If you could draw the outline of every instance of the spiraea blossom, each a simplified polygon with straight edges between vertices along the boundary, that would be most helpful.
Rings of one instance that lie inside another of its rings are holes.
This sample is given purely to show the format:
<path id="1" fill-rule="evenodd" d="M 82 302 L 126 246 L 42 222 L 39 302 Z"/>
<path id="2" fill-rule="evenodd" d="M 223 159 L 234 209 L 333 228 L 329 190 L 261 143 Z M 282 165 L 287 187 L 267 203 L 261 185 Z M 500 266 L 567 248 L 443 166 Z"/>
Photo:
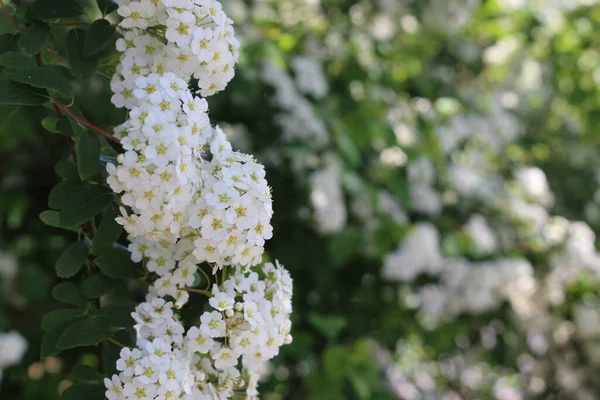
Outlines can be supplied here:
<path id="1" fill-rule="evenodd" d="M 259 272 L 251 269 L 262 261 L 265 241 L 272 237 L 272 199 L 264 168 L 250 156 L 233 150 L 221 129 L 210 125 L 207 100 L 191 94 L 188 83 L 192 76 L 198 80 L 199 94 L 206 96 L 222 90 L 233 76 L 239 44 L 235 38 L 232 25 L 216 0 L 143 0 L 122 3 L 117 12 L 123 17 L 120 27 L 130 29 L 116 45 L 123 53 L 112 83 L 114 105 L 129 108 L 129 119 L 114 131 L 125 151 L 117 157 L 117 163 L 108 165 L 108 184 L 120 196 L 122 216 L 116 219 L 129 234 L 131 258 L 135 263 L 143 260 L 153 282 L 144 302 L 133 312 L 138 336 L 136 349 L 124 348 L 117 363 L 119 374 L 105 380 L 108 400 L 151 399 L 229 399 L 236 391 L 245 390 L 249 399 L 256 399 L 260 365 L 278 354 L 280 345 L 290 343 L 292 282 L 288 272 L 277 263 L 264 265 Z M 190 289 L 197 283 L 199 269 L 202 262 L 208 262 L 214 271 L 232 265 L 228 279 L 224 270 L 211 291 L 194 289 L 210 296 L 209 303 L 214 310 L 205 312 L 196 326 L 186 331 L 175 310 L 187 303 Z"/>
<path id="2" fill-rule="evenodd" d="M 258 372 L 262 363 L 277 355 L 281 346 L 290 343 L 292 282 L 288 272 L 277 263 L 266 263 L 259 272 L 266 277 L 261 280 L 257 271 L 237 269 L 231 276 L 218 285 L 214 285 L 209 303 L 212 309 L 202 314 L 197 326 L 193 326 L 186 332 L 173 309 L 174 304 L 158 297 L 140 304 L 132 314 L 138 333 L 137 348 L 123 348 L 116 366 L 119 374 L 105 379 L 106 396 L 109 400 L 150 399 L 227 399 L 233 397 L 233 391 L 245 390 L 248 399 L 257 399 Z"/>
<path id="3" fill-rule="evenodd" d="M 146 69 L 159 74 L 165 71 L 173 72 L 187 81 L 192 75 L 197 79 L 201 95 L 208 96 L 224 89 L 227 84 L 234 76 L 234 67 L 239 55 L 239 43 L 234 34 L 233 23 L 223 11 L 220 3 L 216 0 L 164 0 L 156 1 L 143 0 L 129 2 L 120 6 L 118 13 L 124 18 L 119 25 L 123 28 L 131 30 L 118 43 L 118 50 L 125 51 L 119 72 L 113 79 L 113 83 L 131 82 L 126 75 L 130 72 L 143 75 Z M 137 47 L 144 49 L 141 55 L 125 50 Z"/>

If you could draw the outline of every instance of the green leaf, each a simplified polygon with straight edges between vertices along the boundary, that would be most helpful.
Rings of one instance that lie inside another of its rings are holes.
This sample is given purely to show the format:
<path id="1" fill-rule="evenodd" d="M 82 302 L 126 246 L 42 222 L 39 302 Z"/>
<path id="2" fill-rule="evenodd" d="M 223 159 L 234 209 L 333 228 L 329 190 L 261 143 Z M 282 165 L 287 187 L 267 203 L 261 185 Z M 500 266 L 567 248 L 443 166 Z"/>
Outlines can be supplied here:
<path id="1" fill-rule="evenodd" d="M 20 106 L 16 105 L 5 105 L 1 107 L 0 108 L 0 120 L 5 120 L 11 118 L 20 108 Z"/>
<path id="2" fill-rule="evenodd" d="M 43 128 L 52 133 L 61 133 L 57 128 L 56 126 L 58 121 L 59 121 L 57 117 L 49 116 L 51 117 L 46 117 L 42 119 L 41 124 Z"/>
<path id="3" fill-rule="evenodd" d="M 106 318 L 110 323 L 111 326 L 116 327 L 129 327 L 134 325 L 134 321 L 131 315 L 135 308 L 133 304 L 110 304 L 100 309 L 99 316 Z"/>
<path id="4" fill-rule="evenodd" d="M 8 33 L 0 35 L 0 54 L 3 54 L 8 51 L 16 51 L 17 49 L 18 41 L 20 37 L 20 33 L 10 34 L 12 33 Z"/>
<path id="5" fill-rule="evenodd" d="M 74 305 L 78 306 L 80 305 L 84 305 L 87 301 L 82 294 L 79 285 L 71 282 L 63 282 L 55 286 L 52 291 L 52 296 L 57 300 L 61 301 L 65 303 Z"/>
<path id="6" fill-rule="evenodd" d="M 101 267 L 103 274 L 114 279 L 136 279 L 143 276 L 141 265 L 132 261 L 130 257 L 130 253 L 124 250 L 117 248 L 108 248 L 98 257 L 93 261 Z"/>
<path id="7" fill-rule="evenodd" d="M 363 232 L 358 229 L 347 228 L 347 229 L 333 235 L 329 243 L 329 256 L 332 266 L 336 267 L 340 267 L 347 262 L 351 260 L 354 256 L 360 252 L 363 241 Z"/>
<path id="8" fill-rule="evenodd" d="M 9 80 L 5 77 L 0 77 L 0 105 L 18 105 L 37 106 L 45 104 L 49 99 L 47 91 L 43 89 L 34 87 Z"/>
<path id="9" fill-rule="evenodd" d="M 72 138 L 77 139 L 83 130 L 78 124 L 72 124 L 72 118 L 68 117 L 64 117 L 60 119 L 56 124 L 56 128 L 60 133 Z"/>
<path id="10" fill-rule="evenodd" d="M 113 0 L 96 0 L 99 8 L 103 16 L 105 16 L 117 10 L 118 6 Z"/>
<path id="11" fill-rule="evenodd" d="M 106 389 L 103 385 L 99 384 L 77 383 L 67 388 L 62 394 L 62 400 L 105 400 L 105 393 Z"/>
<path id="12" fill-rule="evenodd" d="M 95 345 L 100 342 L 105 340 L 111 336 L 110 322 L 106 318 L 98 316 L 91 316 L 67 327 L 63 333 L 59 338 L 57 343 L 57 347 L 64 350 L 77 347 L 90 346 Z"/>
<path id="13" fill-rule="evenodd" d="M 86 297 L 91 299 L 100 297 L 117 289 L 119 285 L 119 281 L 111 279 L 101 274 L 95 274 L 85 279 L 82 283 L 82 292 Z"/>
<path id="14" fill-rule="evenodd" d="M 84 311 L 77 309 L 60 309 L 48 313 L 43 317 L 42 321 L 41 326 L 44 331 L 49 331 L 55 327 L 76 319 L 84 315 Z"/>
<path id="15" fill-rule="evenodd" d="M 52 227 L 64 229 L 75 232 L 79 231 L 77 226 L 68 227 L 64 226 L 60 223 L 59 211 L 47 210 L 39 213 L 39 219 L 47 225 Z"/>
<path id="16" fill-rule="evenodd" d="M 73 381 L 77 383 L 95 383 L 101 381 L 102 377 L 100 373 L 97 369 L 87 365 L 81 364 L 77 364 L 73 369 L 70 376 Z"/>
<path id="17" fill-rule="evenodd" d="M 57 342 L 59 338 L 68 326 L 74 322 L 76 322 L 84 318 L 83 314 L 73 318 L 56 325 L 49 329 L 44 335 L 42 339 L 40 353 L 41 357 L 44 358 L 50 357 L 59 354 L 62 350 L 57 347 Z"/>
<path id="18" fill-rule="evenodd" d="M 66 180 L 73 179 L 78 182 L 78 175 L 76 165 L 71 160 L 67 159 L 62 159 L 56 164 L 54 169 L 57 175 Z"/>
<path id="19" fill-rule="evenodd" d="M 50 1 L 46 0 L 38 0 L 31 5 L 27 14 L 28 18 L 32 19 L 51 20 L 62 18 L 75 18 L 81 16 L 84 12 L 84 11 L 80 4 L 75 0 L 54 0 Z"/>
<path id="20" fill-rule="evenodd" d="M 83 51 L 83 45 L 86 39 L 86 32 L 81 29 L 73 29 L 68 32 L 66 46 L 67 59 L 72 71 L 79 80 L 86 80 L 95 70 L 99 60 L 94 56 L 88 57 L 84 57 L 82 53 Z"/>
<path id="21" fill-rule="evenodd" d="M 111 41 L 115 34 L 116 28 L 108 21 L 104 19 L 95 20 L 87 33 L 85 42 L 84 43 L 82 51 L 82 56 L 87 57 L 95 54 L 101 50 Z"/>
<path id="22" fill-rule="evenodd" d="M 113 205 L 108 208 L 92 241 L 92 255 L 99 255 L 103 250 L 108 248 L 118 240 L 123 230 L 123 226 L 117 223 L 115 219 L 118 215 L 114 202 Z"/>
<path id="23" fill-rule="evenodd" d="M 54 186 L 49 195 L 48 205 L 54 209 L 62 209 L 66 201 L 78 191 L 81 190 L 81 182 L 70 179 L 60 182 Z M 62 226 L 78 226 L 75 224 L 70 224 L 68 225 L 61 221 L 60 222 Z"/>
<path id="24" fill-rule="evenodd" d="M 61 223 L 68 226 L 75 225 L 80 225 L 91 219 L 103 210 L 113 200 L 113 193 L 108 187 L 101 185 L 81 185 L 74 191 L 70 197 L 66 199 L 61 210 L 60 215 Z"/>
<path id="25" fill-rule="evenodd" d="M 100 158 L 101 149 L 99 141 L 95 134 L 86 130 L 82 132 L 76 145 L 77 155 L 77 164 L 79 175 L 82 180 L 86 180 L 93 176 L 97 171 L 97 165 Z"/>
<path id="26" fill-rule="evenodd" d="M 68 98 L 71 99 L 73 94 L 71 86 L 68 80 L 52 69 L 47 67 L 43 67 L 34 69 L 17 71 L 8 75 L 10 80 L 36 87 L 37 88 L 49 89 L 55 91 Z"/>
<path id="27" fill-rule="evenodd" d="M 67 247 L 59 258 L 56 263 L 56 271 L 58 276 L 62 278 L 68 278 L 76 274 L 82 267 L 89 252 L 89 246 L 85 240 L 81 240 L 71 244 Z"/>
<path id="28" fill-rule="evenodd" d="M 336 338 L 339 334 L 345 327 L 347 325 L 347 321 L 345 317 L 339 316 L 325 315 L 314 313 L 309 313 L 308 318 L 309 322 L 322 334 L 327 338 L 331 340 Z"/>
<path id="29" fill-rule="evenodd" d="M 39 51 L 46 42 L 51 33 L 50 28 L 48 25 L 40 23 L 34 23 L 26 30 L 22 34 L 18 42 L 18 45 L 22 52 L 30 56 L 32 56 L 39 52 Z"/>
<path id="30" fill-rule="evenodd" d="M 17 69 L 33 69 L 37 67 L 37 66 L 33 58 L 24 55 L 16 52 L 8 51 L 1 55 L 0 56 L 0 65 L 8 68 Z"/>

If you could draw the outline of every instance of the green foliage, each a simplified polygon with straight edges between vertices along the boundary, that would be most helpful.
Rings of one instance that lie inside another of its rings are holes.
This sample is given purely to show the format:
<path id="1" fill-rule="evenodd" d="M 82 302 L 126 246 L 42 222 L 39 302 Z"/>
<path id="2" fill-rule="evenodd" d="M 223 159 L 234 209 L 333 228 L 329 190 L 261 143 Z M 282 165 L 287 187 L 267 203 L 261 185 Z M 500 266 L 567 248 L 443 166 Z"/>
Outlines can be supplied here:
<path id="1" fill-rule="evenodd" d="M 52 291 L 52 296 L 57 300 L 65 303 L 70 304 L 77 306 L 81 306 L 86 304 L 87 300 L 83 296 L 80 288 L 77 284 L 70 282 L 62 282 L 55 286 Z"/>
<path id="2" fill-rule="evenodd" d="M 77 165 L 79 176 L 82 181 L 88 180 L 97 173 L 99 159 L 101 152 L 101 144 L 95 134 L 84 130 L 79 137 L 76 145 L 77 153 Z"/>
<path id="3" fill-rule="evenodd" d="M 85 346 L 92 346 L 111 337 L 110 321 L 106 318 L 102 316 L 89 316 L 84 319 L 73 323 L 67 326 L 57 341 L 56 346 L 63 350 Z"/>
<path id="4" fill-rule="evenodd" d="M 71 29 L 67 35 L 66 47 L 67 59 L 71 70 L 76 77 L 81 80 L 87 80 L 94 72 L 98 65 L 98 60 L 95 55 L 87 57 L 83 55 L 84 45 L 86 41 L 87 34 L 85 30 L 81 29 Z"/>
<path id="5" fill-rule="evenodd" d="M 58 276 L 62 278 L 69 278 L 76 274 L 82 267 L 89 253 L 89 246 L 86 240 L 79 240 L 68 246 L 56 262 L 56 271 Z"/>
<path id="6" fill-rule="evenodd" d="M 51 33 L 50 28 L 47 24 L 39 23 L 36 22 L 24 31 L 18 41 L 19 48 L 25 55 L 32 56 L 39 52 L 49 38 Z"/>
<path id="7" fill-rule="evenodd" d="M 83 45 L 81 55 L 84 57 L 88 57 L 97 53 L 108 45 L 113 38 L 116 32 L 116 28 L 108 21 L 104 19 L 94 21 L 87 33 L 85 41 Z"/>
<path id="8" fill-rule="evenodd" d="M 80 225 L 88 221 L 104 210 L 113 200 L 114 195 L 110 189 L 104 185 L 92 184 L 76 183 L 71 191 L 68 192 L 68 196 L 63 197 L 58 201 L 62 203 L 60 214 L 60 219 L 61 223 L 67 226 Z"/>
<path id="9" fill-rule="evenodd" d="M 27 15 L 29 19 L 50 20 L 55 20 L 61 18 L 75 18 L 81 16 L 84 12 L 84 11 L 79 2 L 75 0 L 54 0 L 50 2 L 43 0 L 36 0 L 29 8 Z"/>
<path id="10" fill-rule="evenodd" d="M 36 106 L 43 105 L 48 99 L 48 94 L 46 90 L 10 80 L 9 78 L 0 76 L 0 105 L 17 105 Z"/>
<path id="11" fill-rule="evenodd" d="M 11 81 L 22 83 L 38 88 L 47 89 L 61 95 L 65 96 L 69 101 L 72 97 L 72 91 L 70 83 L 64 77 L 48 67 L 35 68 L 37 69 L 21 70 L 8 73 L 8 76 Z"/>
<path id="12" fill-rule="evenodd" d="M 64 391 L 62 398 L 64 400 L 78 400 L 82 399 L 97 400 L 104 400 L 104 394 L 106 390 L 104 386 L 99 384 L 75 384 Z"/>
<path id="13" fill-rule="evenodd" d="M 131 262 L 130 253 L 119 248 L 108 248 L 103 251 L 100 256 L 94 259 L 94 261 L 101 269 L 103 274 L 114 279 L 134 279 L 141 278 L 143 274 L 140 263 Z"/>

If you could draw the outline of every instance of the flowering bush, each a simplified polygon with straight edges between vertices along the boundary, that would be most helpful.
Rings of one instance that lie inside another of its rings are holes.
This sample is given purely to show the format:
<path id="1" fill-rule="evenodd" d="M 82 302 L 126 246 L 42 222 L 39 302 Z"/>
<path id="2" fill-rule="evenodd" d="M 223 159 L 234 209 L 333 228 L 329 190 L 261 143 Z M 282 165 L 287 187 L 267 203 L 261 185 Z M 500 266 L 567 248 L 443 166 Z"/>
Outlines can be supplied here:
<path id="1" fill-rule="evenodd" d="M 597 136 L 599 3 L 595 0 L 550 1 L 234 0 L 4 1 L 0 41 L 0 242 L 0 346 L 1 396 L 10 399 L 318 399 L 595 399 L 600 386 L 596 376 L 600 367 L 600 255 L 595 248 L 600 219 Z"/>

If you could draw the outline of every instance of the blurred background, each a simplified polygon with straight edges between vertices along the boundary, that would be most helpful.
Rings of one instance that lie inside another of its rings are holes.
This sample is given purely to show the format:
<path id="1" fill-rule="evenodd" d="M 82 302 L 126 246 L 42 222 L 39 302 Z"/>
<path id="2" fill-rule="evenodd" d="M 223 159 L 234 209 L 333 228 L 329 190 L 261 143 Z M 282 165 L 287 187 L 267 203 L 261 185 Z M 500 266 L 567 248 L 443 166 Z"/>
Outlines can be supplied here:
<path id="1" fill-rule="evenodd" d="M 254 154 L 266 167 L 274 198 L 274 238 L 267 243 L 268 257 L 280 259 L 294 277 L 293 343 L 265 367 L 260 396 L 266 400 L 467 399 L 600 399 L 600 256 L 596 250 L 596 234 L 600 226 L 600 135 L 596 132 L 600 118 L 600 2 L 593 0 L 222 0 L 228 15 L 234 20 L 243 51 L 236 75 L 225 91 L 208 99 L 213 123 L 222 126 L 237 150 Z M 0 335 L 18 330 L 29 343 L 21 363 L 11 362 L 8 348 L 0 348 L 1 400 L 55 400 L 70 382 L 71 368 L 78 362 L 95 363 L 93 351 L 67 351 L 58 358 L 39 360 L 41 316 L 58 306 L 49 293 L 57 282 L 53 265 L 74 234 L 44 225 L 38 215 L 48 208 L 48 192 L 59 180 L 54 165 L 70 153 L 64 136 L 48 133 L 39 122 L 53 110 L 22 107 L 10 118 L 0 109 Z M 76 89 L 76 103 L 88 118 L 107 130 L 122 122 L 125 114 L 112 108 L 108 78 L 98 74 Z M 13 29 L 0 13 L 0 35 Z M 99 12 L 89 4 L 90 21 Z"/>

